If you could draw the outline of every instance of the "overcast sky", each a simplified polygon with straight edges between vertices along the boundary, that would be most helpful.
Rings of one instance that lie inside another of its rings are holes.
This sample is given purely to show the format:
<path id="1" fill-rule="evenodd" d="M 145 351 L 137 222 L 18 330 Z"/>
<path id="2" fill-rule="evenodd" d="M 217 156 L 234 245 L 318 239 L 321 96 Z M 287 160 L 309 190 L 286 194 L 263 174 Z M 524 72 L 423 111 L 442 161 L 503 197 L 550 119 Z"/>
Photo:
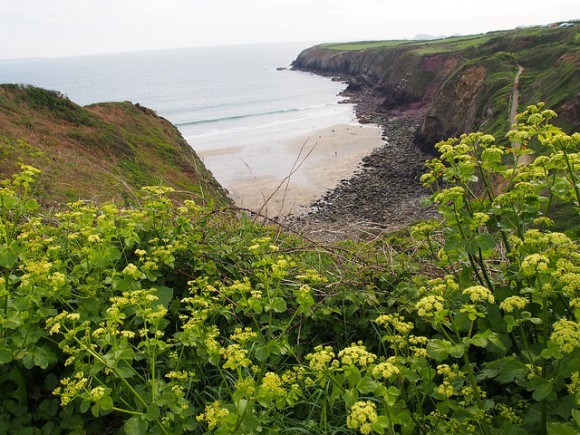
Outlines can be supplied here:
<path id="1" fill-rule="evenodd" d="M 449 1 L 435 0 L 0 0 L 0 59 L 28 57 L 52 57 L 184 47 L 279 42 L 318 42 L 412 38 L 417 34 L 471 34 L 515 27 L 521 25 L 542 24 L 580 18 L 580 2 L 576 0 L 453 0 Z"/>

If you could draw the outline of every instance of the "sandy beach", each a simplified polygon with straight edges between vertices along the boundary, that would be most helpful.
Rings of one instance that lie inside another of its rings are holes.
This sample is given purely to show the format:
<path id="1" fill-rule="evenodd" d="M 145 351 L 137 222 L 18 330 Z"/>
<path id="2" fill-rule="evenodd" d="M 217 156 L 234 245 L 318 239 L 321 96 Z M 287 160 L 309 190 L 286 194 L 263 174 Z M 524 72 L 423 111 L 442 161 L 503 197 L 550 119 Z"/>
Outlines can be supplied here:
<path id="1" fill-rule="evenodd" d="M 221 183 L 228 191 L 238 206 L 250 209 L 270 217 L 302 214 L 308 211 L 311 203 L 336 186 L 341 180 L 350 178 L 357 169 L 362 159 L 383 144 L 380 127 L 372 124 L 364 125 L 352 123 L 350 124 L 337 124 L 327 128 L 309 131 L 298 137 L 278 137 L 274 142 L 266 141 L 263 146 L 245 146 L 241 145 L 203 150 L 198 150 L 199 155 Z"/>

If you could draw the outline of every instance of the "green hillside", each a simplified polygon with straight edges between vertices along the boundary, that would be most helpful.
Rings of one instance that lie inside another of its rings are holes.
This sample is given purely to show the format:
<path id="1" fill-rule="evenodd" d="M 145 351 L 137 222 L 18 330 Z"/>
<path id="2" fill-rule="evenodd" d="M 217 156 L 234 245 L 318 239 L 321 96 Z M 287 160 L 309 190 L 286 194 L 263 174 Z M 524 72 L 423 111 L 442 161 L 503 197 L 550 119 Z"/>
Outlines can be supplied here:
<path id="1" fill-rule="evenodd" d="M 49 204 L 60 204 L 81 199 L 102 202 L 114 200 L 122 204 L 135 201 L 136 192 L 142 187 L 148 185 L 163 184 L 184 192 L 200 201 L 223 203 L 228 201 L 224 192 L 191 148 L 173 125 L 147 108 L 129 103 L 104 103 L 81 107 L 59 93 L 38 88 L 13 85 L 0 85 L 0 176 L 5 178 L 18 171 L 20 163 L 29 164 L 42 170 L 41 178 L 36 186 L 38 199 Z"/>
<path id="2" fill-rule="evenodd" d="M 319 45 L 306 50 L 300 54 L 293 64 L 296 68 L 339 77 L 348 82 L 347 95 L 353 96 L 356 102 L 363 100 L 363 114 L 386 117 L 406 114 L 420 118 L 420 125 L 414 141 L 425 150 L 432 151 L 435 143 L 448 137 L 471 131 L 484 130 L 499 136 L 509 128 L 509 116 L 514 79 L 519 66 L 525 68 L 519 83 L 521 90 L 519 110 L 538 101 L 545 101 L 548 107 L 557 111 L 560 117 L 553 122 L 566 129 L 577 130 L 580 126 L 580 25 L 574 21 L 570 26 L 552 28 L 538 27 L 495 32 L 479 35 L 454 37 L 431 41 L 375 41 Z"/>

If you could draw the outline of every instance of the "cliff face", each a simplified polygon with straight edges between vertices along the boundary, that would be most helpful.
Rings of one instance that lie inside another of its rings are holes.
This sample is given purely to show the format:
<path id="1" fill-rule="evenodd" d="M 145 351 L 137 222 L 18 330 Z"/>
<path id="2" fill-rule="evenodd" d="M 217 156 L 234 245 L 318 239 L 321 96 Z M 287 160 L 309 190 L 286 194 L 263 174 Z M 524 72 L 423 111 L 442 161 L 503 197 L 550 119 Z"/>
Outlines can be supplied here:
<path id="1" fill-rule="evenodd" d="M 4 179 L 19 171 L 19 163 L 29 164 L 41 169 L 42 173 L 37 188 L 37 195 L 41 201 L 49 205 L 79 200 L 130 202 L 135 200 L 135 194 L 142 186 L 163 184 L 193 195 L 199 202 L 228 203 L 226 194 L 176 128 L 168 121 L 158 116 L 151 110 L 128 102 L 96 104 L 82 108 L 58 93 L 34 87 L 23 87 L 16 85 L 0 85 L 0 179 Z"/>
<path id="2" fill-rule="evenodd" d="M 580 24 L 569 28 L 551 29 L 539 28 L 508 31 L 428 42 L 394 41 L 320 45 L 303 51 L 292 64 L 294 68 L 324 75 L 335 76 L 349 83 L 345 94 L 352 97 L 354 102 L 359 103 L 359 114 L 385 116 L 416 115 L 422 120 L 413 141 L 424 150 L 432 152 L 437 141 L 469 131 L 483 129 L 500 137 L 507 131 L 510 100 L 513 90 L 513 81 L 519 65 L 526 69 L 520 80 L 520 109 L 531 103 L 543 101 L 560 114 L 560 124 L 566 128 L 577 129 L 579 125 L 580 89 L 579 81 L 580 59 L 578 43 Z"/>

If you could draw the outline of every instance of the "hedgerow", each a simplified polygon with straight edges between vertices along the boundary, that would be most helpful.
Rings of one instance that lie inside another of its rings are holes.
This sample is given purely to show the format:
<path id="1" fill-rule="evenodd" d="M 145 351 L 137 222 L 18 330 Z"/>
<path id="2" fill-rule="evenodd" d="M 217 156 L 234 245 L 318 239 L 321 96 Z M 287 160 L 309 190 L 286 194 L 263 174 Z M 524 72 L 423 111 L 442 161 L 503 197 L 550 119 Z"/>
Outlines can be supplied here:
<path id="1" fill-rule="evenodd" d="M 567 135 L 548 122 L 554 114 L 537 105 L 519 115 L 519 126 L 508 135 L 517 148 L 506 150 L 489 135 L 474 133 L 438 144 L 440 156 L 430 161 L 423 181 L 435 189 L 432 198 L 441 219 L 416 224 L 408 234 L 364 243 L 348 242 L 338 247 L 323 247 L 244 218 L 201 207 L 191 200 L 175 205 L 169 187 L 143 188 L 141 204 L 133 208 L 77 202 L 58 212 L 41 211 L 32 196 L 37 169 L 26 167 L 0 188 L 0 431 L 7 433 L 406 433 L 577 433 L 580 428 L 580 255 L 574 223 L 579 213 L 579 134 Z M 551 231 L 555 207 L 568 213 L 570 232 Z M 531 164 L 518 164 L 521 155 L 544 149 Z"/>

